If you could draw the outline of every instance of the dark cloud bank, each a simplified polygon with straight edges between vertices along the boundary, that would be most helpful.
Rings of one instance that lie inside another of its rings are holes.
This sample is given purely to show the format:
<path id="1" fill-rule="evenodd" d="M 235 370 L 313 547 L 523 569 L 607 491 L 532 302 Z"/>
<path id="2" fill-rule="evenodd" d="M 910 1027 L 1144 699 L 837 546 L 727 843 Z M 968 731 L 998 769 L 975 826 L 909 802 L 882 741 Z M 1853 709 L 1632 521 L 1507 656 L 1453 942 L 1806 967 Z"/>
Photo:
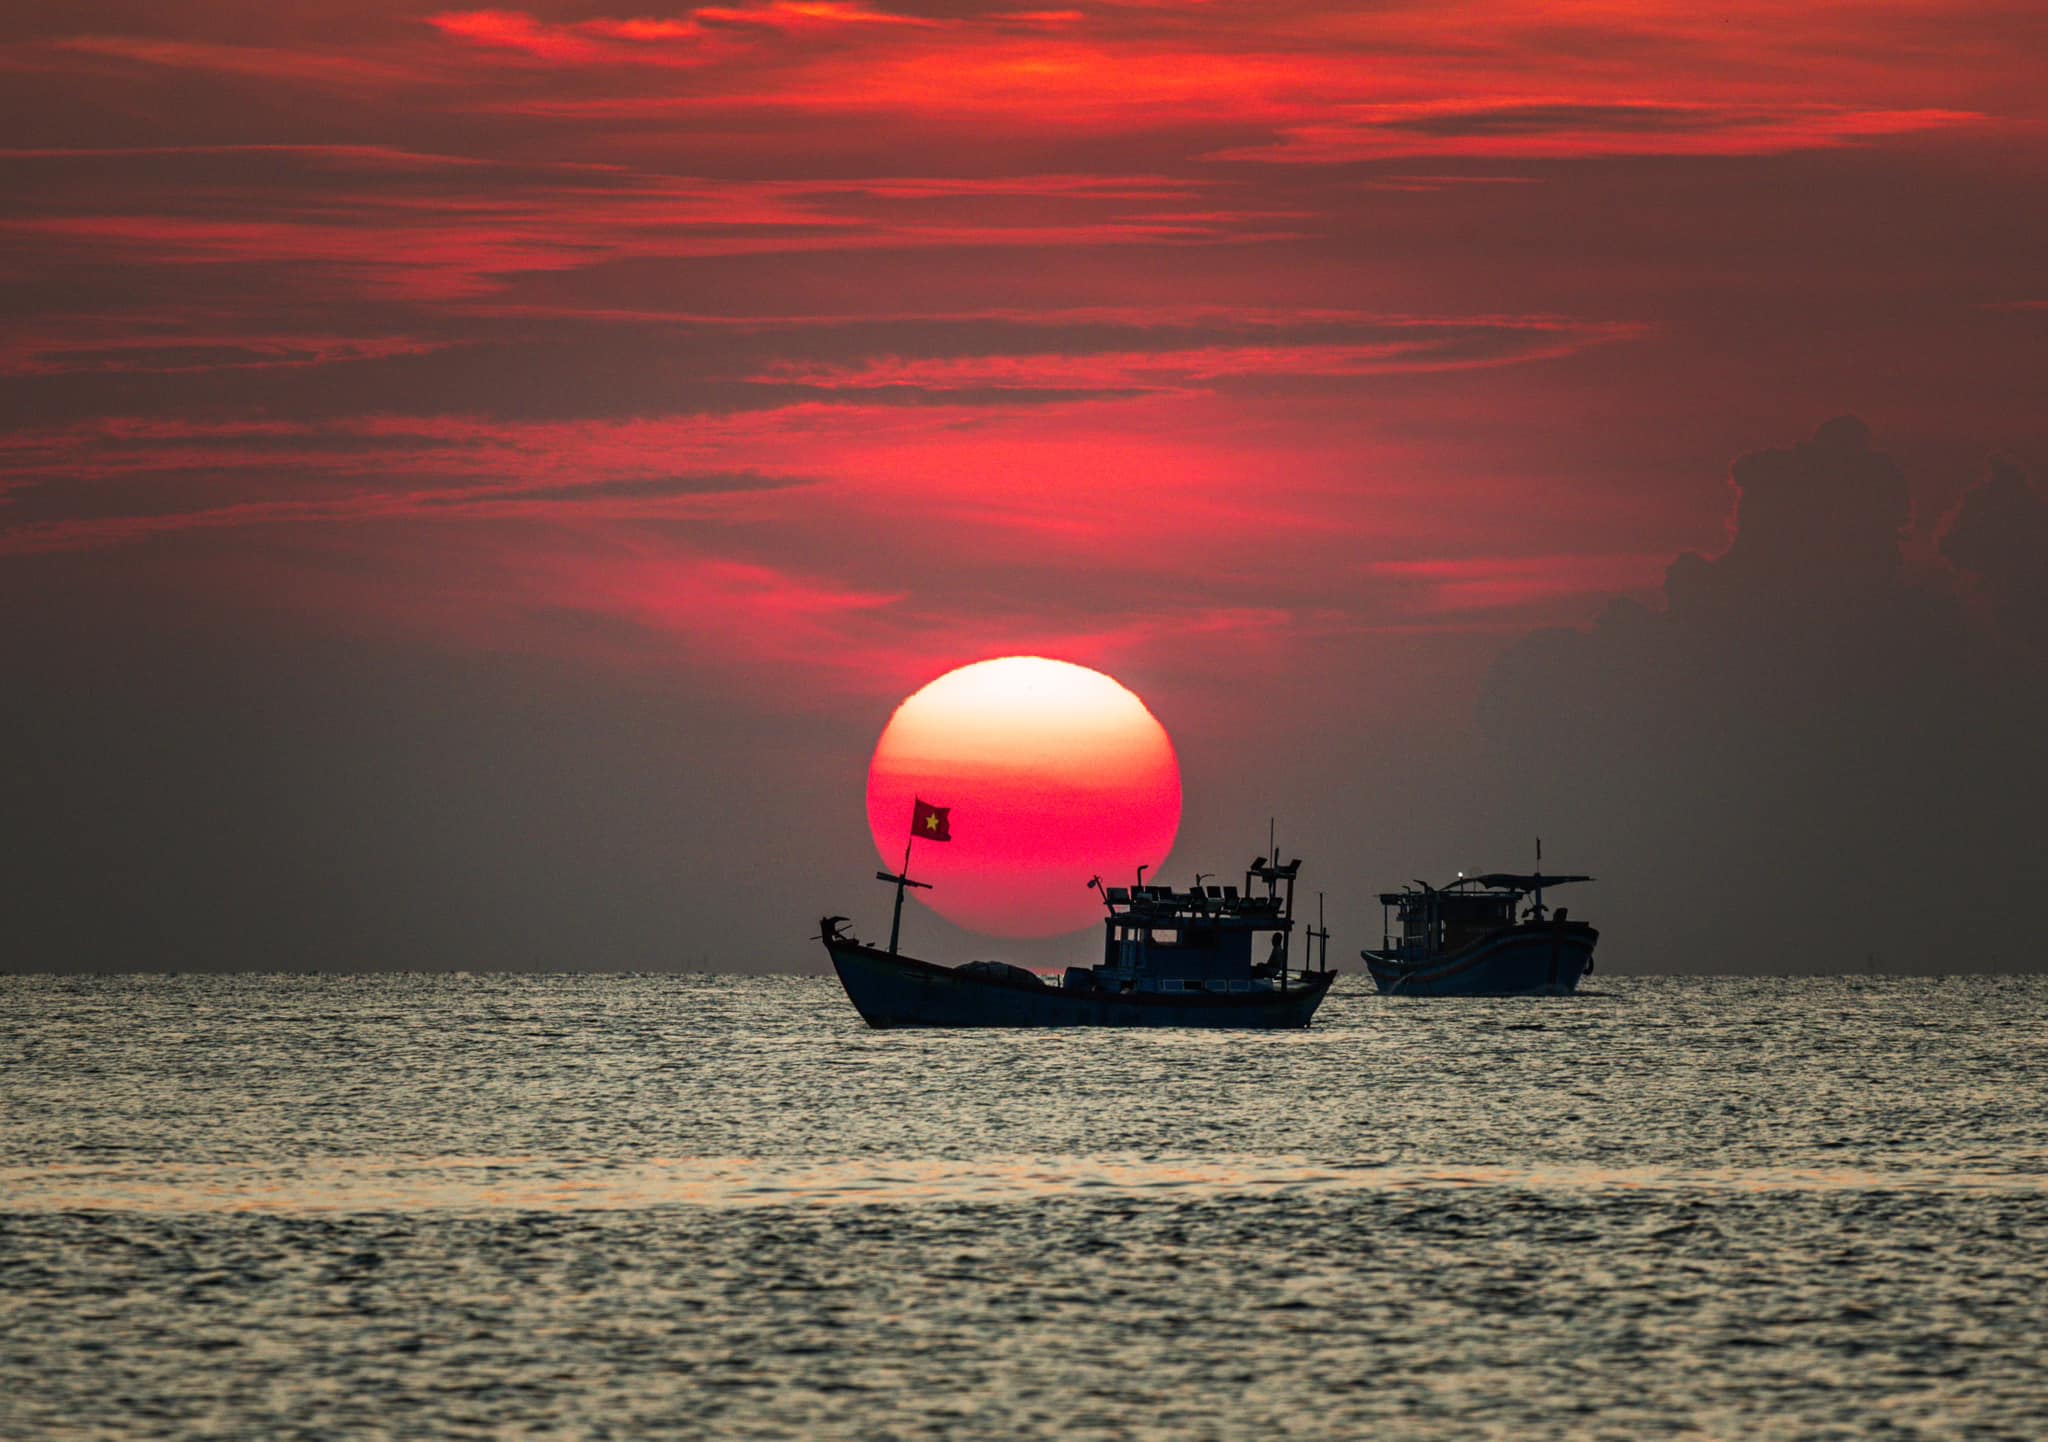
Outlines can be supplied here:
<path id="1" fill-rule="evenodd" d="M 1570 855 L 1596 864 L 1602 883 L 1584 901 L 1607 930 L 1610 963 L 1630 969 L 1755 972 L 1861 969 L 1936 971 L 2035 970 L 2048 966 L 2048 847 L 2043 844 L 2048 782 L 2048 497 L 2015 467 L 2000 463 L 1937 524 L 1915 531 L 1905 480 L 1859 420 L 1838 417 L 1796 446 L 1751 454 L 1734 464 L 1734 535 L 1721 556 L 1681 555 L 1668 570 L 1661 609 L 1616 600 L 1589 630 L 1540 631 L 1510 648 L 1492 670 L 1482 703 L 1481 726 L 1500 778 L 1498 816 L 1571 838 Z"/>

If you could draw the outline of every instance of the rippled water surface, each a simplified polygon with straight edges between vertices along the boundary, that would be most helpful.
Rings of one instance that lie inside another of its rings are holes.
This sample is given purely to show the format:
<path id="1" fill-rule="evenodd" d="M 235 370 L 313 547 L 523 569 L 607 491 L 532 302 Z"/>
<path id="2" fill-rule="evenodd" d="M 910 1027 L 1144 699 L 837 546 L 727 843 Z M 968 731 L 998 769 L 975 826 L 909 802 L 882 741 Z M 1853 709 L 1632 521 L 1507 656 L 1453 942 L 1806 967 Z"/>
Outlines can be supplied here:
<path id="1" fill-rule="evenodd" d="M 829 979 L 541 977 L 0 978 L 0 1434 L 8 1438 L 462 1436 L 861 1438 L 2041 1437 L 2048 1434 L 2048 985 L 2014 979 L 1625 980 L 1562 1002 L 1381 1000 L 1347 976 L 1309 1032 L 870 1033 Z"/>

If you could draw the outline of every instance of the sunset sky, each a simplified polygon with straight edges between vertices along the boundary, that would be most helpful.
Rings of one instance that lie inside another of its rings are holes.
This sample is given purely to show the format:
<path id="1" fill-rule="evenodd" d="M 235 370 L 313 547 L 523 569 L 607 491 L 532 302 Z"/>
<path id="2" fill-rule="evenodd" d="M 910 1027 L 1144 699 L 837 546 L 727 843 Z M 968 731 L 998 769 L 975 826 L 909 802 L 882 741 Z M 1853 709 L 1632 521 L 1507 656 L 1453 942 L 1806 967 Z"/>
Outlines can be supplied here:
<path id="1" fill-rule="evenodd" d="M 2048 12 L 2036 3 L 966 4 L 743 3 L 706 7 L 79 0 L 0 13 L 0 712 L 10 965 L 796 965 L 821 910 L 885 916 L 863 809 L 869 754 L 898 701 L 955 665 L 1020 652 L 1096 666 L 1142 696 L 1180 751 L 1186 814 L 1168 875 L 1241 867 L 1274 817 L 1351 953 L 1378 935 L 1376 892 L 1412 876 L 1521 865 L 1537 830 L 1560 866 L 1603 877 L 1581 900 L 1623 965 L 1709 965 L 1727 955 L 1658 928 L 1704 892 L 1730 914 L 1773 877 L 1819 878 L 1830 915 L 1879 919 L 1869 934 L 1825 931 L 1827 964 L 1860 962 L 1923 915 L 1905 875 L 1938 863 L 1985 876 L 1981 946 L 2005 934 L 1995 900 L 2041 867 L 2011 796 L 2038 777 L 2048 517 Z M 1770 664 L 1758 657 L 1817 615 L 1832 628 Z M 1770 808 L 1829 765 L 1796 825 Z M 978 946 L 925 916 L 919 944 Z M 1956 761 L 2010 741 L 2003 774 Z"/>

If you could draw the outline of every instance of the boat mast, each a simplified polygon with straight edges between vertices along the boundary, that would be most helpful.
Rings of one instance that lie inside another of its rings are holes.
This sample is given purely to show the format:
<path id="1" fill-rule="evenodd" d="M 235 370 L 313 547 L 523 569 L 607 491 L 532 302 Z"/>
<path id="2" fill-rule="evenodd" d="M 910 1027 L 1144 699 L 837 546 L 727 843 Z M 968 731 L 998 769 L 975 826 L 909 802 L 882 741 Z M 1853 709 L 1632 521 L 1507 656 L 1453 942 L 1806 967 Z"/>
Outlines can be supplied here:
<path id="1" fill-rule="evenodd" d="M 931 884 L 912 880 L 908 875 L 908 866 L 915 835 L 906 840 L 905 856 L 899 873 L 876 872 L 876 879 L 896 883 L 896 892 L 889 947 L 889 952 L 892 956 L 898 953 L 900 926 L 906 888 L 931 889 Z"/>

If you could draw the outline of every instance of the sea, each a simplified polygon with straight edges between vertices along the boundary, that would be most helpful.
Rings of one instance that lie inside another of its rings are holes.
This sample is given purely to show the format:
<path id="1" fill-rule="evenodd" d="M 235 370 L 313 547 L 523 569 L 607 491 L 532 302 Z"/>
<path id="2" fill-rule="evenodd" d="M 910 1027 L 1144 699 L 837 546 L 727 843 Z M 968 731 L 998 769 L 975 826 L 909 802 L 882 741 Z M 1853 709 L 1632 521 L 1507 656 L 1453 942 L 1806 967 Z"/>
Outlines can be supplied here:
<path id="1" fill-rule="evenodd" d="M 580 975 L 0 977 L 0 1435 L 6 1438 L 1239 1439 L 2043 1438 L 2048 1424 L 2048 983 L 2031 977 L 1641 978 L 1599 975 L 1573 999 L 1381 999 L 1347 975 L 1308 1031 L 871 1032 L 830 978 Z"/>

